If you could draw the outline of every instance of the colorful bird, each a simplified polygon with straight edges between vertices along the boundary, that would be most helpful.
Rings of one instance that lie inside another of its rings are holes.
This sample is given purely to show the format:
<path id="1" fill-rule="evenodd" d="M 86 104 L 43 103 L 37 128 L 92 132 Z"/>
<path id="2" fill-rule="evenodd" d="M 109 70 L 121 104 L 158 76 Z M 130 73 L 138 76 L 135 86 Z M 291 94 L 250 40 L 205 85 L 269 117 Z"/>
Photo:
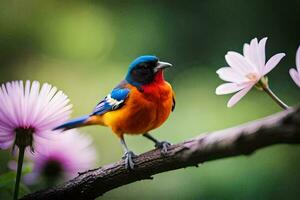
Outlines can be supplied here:
<path id="1" fill-rule="evenodd" d="M 167 119 L 169 115 L 175 108 L 175 98 L 173 90 L 171 86 L 164 78 L 164 69 L 168 68 L 172 66 L 170 63 L 160 61 L 156 56 L 145 55 L 137 58 L 130 65 L 125 79 L 118 84 L 103 100 L 99 102 L 91 114 L 78 118 L 72 120 L 62 125 L 55 128 L 55 130 L 60 129 L 65 130 L 90 125 L 100 125 L 110 127 L 120 140 L 124 150 L 125 167 L 128 169 L 134 169 L 134 164 L 133 159 L 136 155 L 131 151 L 129 150 L 124 139 L 124 134 L 136 135 L 141 134 L 155 143 L 155 147 L 160 148 L 163 153 L 167 152 L 167 149 L 170 143 L 163 141 L 159 141 L 150 135 L 149 131 L 157 128 L 163 124 Z"/>

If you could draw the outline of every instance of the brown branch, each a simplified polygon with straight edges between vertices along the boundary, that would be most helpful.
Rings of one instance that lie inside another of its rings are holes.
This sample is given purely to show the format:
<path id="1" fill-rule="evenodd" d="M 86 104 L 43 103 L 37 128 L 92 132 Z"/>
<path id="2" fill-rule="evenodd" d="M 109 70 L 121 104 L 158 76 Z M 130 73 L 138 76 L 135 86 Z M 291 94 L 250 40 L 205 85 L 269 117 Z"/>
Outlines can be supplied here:
<path id="1" fill-rule="evenodd" d="M 290 110 L 279 113 L 260 120 L 255 121 L 235 127 L 210 133 L 202 134 L 195 138 L 178 144 L 172 145 L 167 154 L 163 156 L 159 150 L 153 150 L 140 155 L 135 159 L 136 167 L 134 171 L 128 171 L 124 169 L 124 161 L 120 161 L 116 163 L 82 173 L 77 177 L 59 186 L 37 192 L 23 197 L 24 200 L 31 199 L 47 200 L 52 199 L 93 199 L 113 189 L 139 180 L 152 179 L 152 175 L 189 166 L 196 166 L 206 161 L 241 155 L 248 155 L 261 148 L 276 144 L 300 144 L 300 109 L 290 109 Z"/>

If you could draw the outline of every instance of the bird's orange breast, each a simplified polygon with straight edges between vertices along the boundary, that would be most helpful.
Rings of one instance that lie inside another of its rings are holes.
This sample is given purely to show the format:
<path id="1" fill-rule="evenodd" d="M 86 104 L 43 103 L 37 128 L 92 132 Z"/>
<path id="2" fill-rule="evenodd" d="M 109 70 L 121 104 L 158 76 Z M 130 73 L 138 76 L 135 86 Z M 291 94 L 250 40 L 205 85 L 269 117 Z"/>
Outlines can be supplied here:
<path id="1" fill-rule="evenodd" d="M 168 117 L 171 111 L 173 102 L 173 92 L 172 88 L 168 82 L 164 81 L 163 82 L 151 84 L 143 88 L 145 90 L 141 93 L 136 87 L 129 85 L 130 91 L 129 95 L 122 108 L 103 114 L 102 119 L 103 123 L 107 126 L 111 127 L 114 132 L 118 135 L 121 136 L 126 133 L 127 134 L 142 134 L 154 129 L 158 127 L 164 123 Z"/>

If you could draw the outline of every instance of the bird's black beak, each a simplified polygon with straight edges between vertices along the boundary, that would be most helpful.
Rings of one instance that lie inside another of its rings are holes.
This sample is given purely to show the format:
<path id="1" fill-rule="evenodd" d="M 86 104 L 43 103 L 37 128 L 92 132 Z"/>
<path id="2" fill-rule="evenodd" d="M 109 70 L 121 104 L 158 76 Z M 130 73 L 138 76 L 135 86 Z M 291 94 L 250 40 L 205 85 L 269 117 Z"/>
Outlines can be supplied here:
<path id="1" fill-rule="evenodd" d="M 160 71 L 158 70 L 163 69 L 167 68 L 172 67 L 172 64 L 165 62 L 159 61 L 154 69 L 156 70 L 154 71 Z"/>

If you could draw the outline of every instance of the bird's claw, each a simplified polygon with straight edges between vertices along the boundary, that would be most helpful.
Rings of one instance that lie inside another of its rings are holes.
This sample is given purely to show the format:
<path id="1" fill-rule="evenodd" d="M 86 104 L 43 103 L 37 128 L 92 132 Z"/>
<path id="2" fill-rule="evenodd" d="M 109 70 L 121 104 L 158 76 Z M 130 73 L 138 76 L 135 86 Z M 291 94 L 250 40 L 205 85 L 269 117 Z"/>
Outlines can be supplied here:
<path id="1" fill-rule="evenodd" d="M 131 151 L 126 152 L 123 156 L 122 159 L 124 159 L 125 163 L 125 169 L 132 170 L 134 169 L 134 165 L 133 158 L 137 156 Z"/>
<path id="2" fill-rule="evenodd" d="M 155 145 L 155 147 L 161 149 L 161 153 L 166 154 L 168 152 L 168 148 L 172 145 L 168 142 L 166 141 L 160 141 L 162 142 L 157 142 Z"/>

